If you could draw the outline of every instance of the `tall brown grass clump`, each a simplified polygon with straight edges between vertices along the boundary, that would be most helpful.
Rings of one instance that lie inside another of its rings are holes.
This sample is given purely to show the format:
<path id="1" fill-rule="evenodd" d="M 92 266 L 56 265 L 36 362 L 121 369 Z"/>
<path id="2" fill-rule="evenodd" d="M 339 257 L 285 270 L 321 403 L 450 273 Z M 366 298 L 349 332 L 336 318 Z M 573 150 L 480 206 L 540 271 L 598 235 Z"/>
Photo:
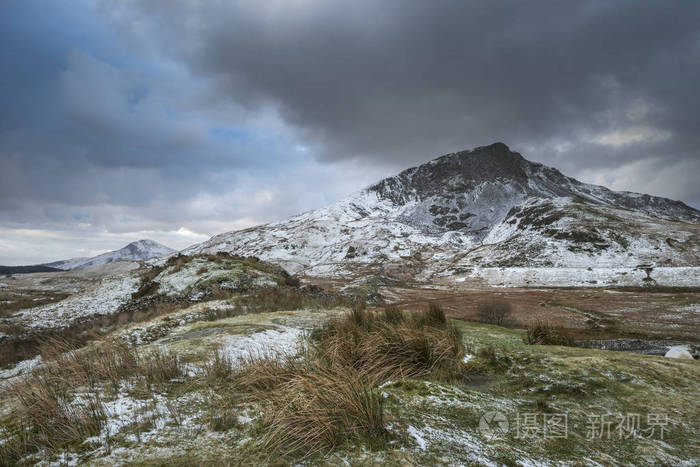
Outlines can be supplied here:
<path id="1" fill-rule="evenodd" d="M 375 439 L 385 435 L 382 395 L 374 388 L 376 383 L 366 375 L 349 368 L 330 368 L 315 365 L 301 371 L 288 381 L 282 384 L 277 397 L 271 397 L 265 420 L 269 430 L 263 442 L 270 452 L 282 457 L 293 456 L 303 458 L 332 449 L 349 439 Z"/>
<path id="2" fill-rule="evenodd" d="M 75 349 L 76 343 L 67 339 L 52 338 L 42 343 L 43 365 L 5 388 L 9 403 L 13 404 L 13 417 L 0 426 L 0 466 L 7 458 L 10 465 L 32 452 L 43 449 L 56 451 L 65 446 L 78 444 L 88 437 L 99 434 L 106 420 L 106 415 L 99 395 L 107 391 L 117 392 L 122 382 L 133 377 L 144 383 L 150 390 L 157 385 L 161 386 L 183 375 L 183 369 L 176 355 L 157 349 L 145 354 L 118 340 L 112 340 L 87 348 Z M 81 395 L 87 391 L 89 396 Z"/>
<path id="3" fill-rule="evenodd" d="M 137 373 L 144 377 L 148 387 L 161 386 L 173 380 L 180 378 L 185 373 L 176 354 L 161 350 L 154 350 L 146 354 L 142 355 L 140 359 Z"/>
<path id="4" fill-rule="evenodd" d="M 397 324 L 403 321 L 404 317 L 404 313 L 395 305 L 389 305 L 383 309 L 383 320 L 388 323 Z"/>
<path id="5" fill-rule="evenodd" d="M 442 327 L 446 326 L 447 322 L 447 318 L 439 304 L 434 303 L 430 303 L 428 308 L 422 314 L 418 315 L 420 320 L 421 318 L 426 325 L 437 327 Z"/>
<path id="6" fill-rule="evenodd" d="M 202 374 L 207 383 L 211 385 L 214 384 L 229 383 L 234 371 L 234 363 L 232 359 L 222 351 L 215 351 L 211 359 L 204 364 Z"/>
<path id="7" fill-rule="evenodd" d="M 272 456 L 303 458 L 327 451 L 350 439 L 383 440 L 386 433 L 384 429 L 383 400 L 376 386 L 390 379 L 422 376 L 443 379 L 461 378 L 463 366 L 461 360 L 464 350 L 459 331 L 446 319 L 440 307 L 433 307 L 419 313 L 406 313 L 392 307 L 379 311 L 371 311 L 358 304 L 350 312 L 319 327 L 312 333 L 306 347 L 300 348 L 301 358 L 297 355 L 281 359 L 269 357 L 250 357 L 234 369 L 230 380 L 236 394 L 247 394 L 263 406 L 268 431 L 263 443 Z M 216 360 L 212 358 L 212 366 L 218 366 Z"/>
<path id="8" fill-rule="evenodd" d="M 525 339 L 525 343 L 532 345 L 551 345 L 574 346 L 575 342 L 573 337 L 564 328 L 555 326 L 547 322 L 538 320 L 529 325 Z"/>
<path id="9" fill-rule="evenodd" d="M 243 391 L 254 395 L 254 397 L 259 394 L 264 398 L 266 393 L 277 390 L 303 372 L 303 368 L 304 364 L 294 357 L 282 358 L 281 359 L 271 355 L 251 355 L 244 358 L 234 374 L 235 385 Z"/>
<path id="10" fill-rule="evenodd" d="M 331 366 L 348 367 L 382 380 L 431 375 L 441 378 L 458 376 L 461 368 L 459 358 L 464 351 L 460 333 L 452 324 L 447 321 L 442 310 L 436 306 L 432 306 L 425 311 L 413 314 L 405 313 L 395 309 L 377 312 L 355 309 L 349 315 L 330 321 L 312 335 L 314 346 L 319 357 Z"/>
<path id="11" fill-rule="evenodd" d="M 8 393 L 15 399 L 17 408 L 13 415 L 14 422 L 4 427 L 6 437 L 0 448 L 0 458 L 11 463 L 24 457 L 27 453 L 46 448 L 56 450 L 62 447 L 82 442 L 85 438 L 99 434 L 106 420 L 106 416 L 103 404 L 96 395 L 78 402 L 72 401 L 63 384 L 59 384 L 49 375 L 41 375 L 23 380 L 13 385 L 8 389 Z"/>

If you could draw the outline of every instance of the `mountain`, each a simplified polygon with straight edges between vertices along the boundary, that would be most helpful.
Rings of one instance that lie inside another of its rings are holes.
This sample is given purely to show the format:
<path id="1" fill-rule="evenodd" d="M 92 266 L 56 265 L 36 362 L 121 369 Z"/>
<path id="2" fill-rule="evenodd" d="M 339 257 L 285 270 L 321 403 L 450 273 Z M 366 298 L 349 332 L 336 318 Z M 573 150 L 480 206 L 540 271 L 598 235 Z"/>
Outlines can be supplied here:
<path id="1" fill-rule="evenodd" d="M 102 265 L 117 261 L 137 261 L 166 256 L 176 252 L 175 250 L 154 241 L 145 239 L 133 242 L 118 250 L 111 251 L 94 257 L 82 258 L 76 258 L 48 263 L 40 265 L 63 270 L 79 269 L 92 266 Z"/>
<path id="2" fill-rule="evenodd" d="M 185 253 L 226 251 L 278 262 L 292 272 L 314 276 L 335 275 L 357 277 L 370 271 L 389 276 L 420 278 L 459 274 L 476 267 L 545 267 L 562 268 L 664 266 L 700 266 L 700 212 L 679 201 L 631 192 L 615 192 L 601 186 L 586 184 L 564 175 L 557 170 L 525 159 L 502 143 L 446 155 L 383 180 L 330 206 L 301 214 L 283 221 L 218 235 L 203 243 L 187 249 Z"/>

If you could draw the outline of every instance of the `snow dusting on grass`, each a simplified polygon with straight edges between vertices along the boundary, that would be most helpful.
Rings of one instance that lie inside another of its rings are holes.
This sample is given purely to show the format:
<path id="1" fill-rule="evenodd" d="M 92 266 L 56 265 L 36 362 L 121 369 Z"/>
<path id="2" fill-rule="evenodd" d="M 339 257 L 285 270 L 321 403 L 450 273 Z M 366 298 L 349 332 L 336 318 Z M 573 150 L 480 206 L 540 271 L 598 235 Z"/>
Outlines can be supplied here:
<path id="1" fill-rule="evenodd" d="M 226 355 L 234 362 L 243 358 L 250 356 L 289 356 L 295 354 L 300 340 L 303 335 L 303 330 L 296 328 L 282 326 L 277 329 L 271 329 L 255 333 L 249 336 L 227 336 L 223 339 L 221 351 Z"/>
<path id="2" fill-rule="evenodd" d="M 0 380 L 5 380 L 13 378 L 25 374 L 29 372 L 34 368 L 41 363 L 41 357 L 42 356 L 38 355 L 31 359 L 24 360 L 17 363 L 13 366 L 11 368 L 0 370 Z"/>
<path id="3" fill-rule="evenodd" d="M 427 447 L 427 443 L 424 437 L 425 435 L 417 429 L 411 425 L 409 425 L 407 430 L 408 434 L 412 436 L 418 445 L 421 450 L 426 450 Z"/>
<path id="4" fill-rule="evenodd" d="M 116 313 L 121 305 L 127 302 L 138 287 L 139 280 L 136 275 L 127 274 L 105 279 L 95 288 L 87 292 L 72 296 L 59 302 L 25 310 L 15 315 L 19 322 L 30 328 L 41 329 L 58 329 L 68 327 L 73 323 L 88 318 L 109 315 Z"/>

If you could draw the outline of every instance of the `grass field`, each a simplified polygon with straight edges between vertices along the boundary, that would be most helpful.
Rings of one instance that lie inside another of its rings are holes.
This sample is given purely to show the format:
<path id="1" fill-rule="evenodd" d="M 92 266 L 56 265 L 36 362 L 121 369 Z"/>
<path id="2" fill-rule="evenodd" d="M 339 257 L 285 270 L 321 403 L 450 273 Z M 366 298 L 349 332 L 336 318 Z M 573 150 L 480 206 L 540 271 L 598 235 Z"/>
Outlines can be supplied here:
<path id="1" fill-rule="evenodd" d="M 260 365 L 260 360 L 288 362 L 305 378 L 318 378 L 299 368 L 315 365 L 307 344 L 325 322 L 351 312 L 346 308 L 325 309 L 320 307 L 229 316 L 208 311 L 233 307 L 236 298 L 195 305 L 127 328 L 113 336 L 127 346 L 130 364 L 125 372 L 98 371 L 99 378 L 74 377 L 82 372 L 41 373 L 53 363 L 46 361 L 25 377 L 16 377 L 3 383 L 16 389 L 2 391 L 2 455 L 5 463 L 32 464 L 41 460 L 106 465 L 125 463 L 156 465 L 231 465 L 305 461 L 314 464 L 404 465 L 408 464 L 527 465 L 567 462 L 576 465 L 625 463 L 637 465 L 697 463 L 700 457 L 697 435 L 699 424 L 700 366 L 697 361 L 684 361 L 627 353 L 553 346 L 525 345 L 523 331 L 458 320 L 452 321 L 461 336 L 458 372 L 447 378 L 428 371 L 360 378 L 361 385 L 349 390 L 324 423 L 355 434 L 292 449 L 272 449 L 276 426 L 294 427 L 300 413 L 272 410 L 273 404 L 308 403 L 320 410 L 326 406 L 293 383 L 304 399 L 284 400 L 271 388 L 269 398 L 229 377 L 257 360 L 256 372 L 277 364 Z M 53 385 L 43 401 L 56 409 L 48 419 L 27 417 L 28 406 L 17 389 L 43 381 Z M 343 417 L 357 412 L 348 405 L 361 392 L 379 412 L 370 436 Z M 67 357 L 73 366 L 87 361 L 106 343 L 99 342 L 69 354 L 55 353 L 59 363 Z M 480 421 L 490 412 L 499 412 L 508 423 L 508 430 L 480 430 Z M 42 438 L 41 433 L 62 422 L 84 428 Z M 336 381 L 332 375 L 322 381 L 330 388 L 346 387 L 346 378 Z M 567 423 L 566 437 L 552 437 L 556 430 L 564 415 Z M 30 440 L 18 438 L 18 425 L 34 435 Z"/>

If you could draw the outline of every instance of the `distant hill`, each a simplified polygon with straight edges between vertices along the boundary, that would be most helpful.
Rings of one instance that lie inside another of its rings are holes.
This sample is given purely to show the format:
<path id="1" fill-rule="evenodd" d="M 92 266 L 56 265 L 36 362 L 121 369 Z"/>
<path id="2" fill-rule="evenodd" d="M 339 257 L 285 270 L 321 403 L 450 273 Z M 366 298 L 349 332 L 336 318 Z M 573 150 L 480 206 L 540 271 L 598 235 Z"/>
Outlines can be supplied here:
<path id="1" fill-rule="evenodd" d="M 102 265 L 117 261 L 139 261 L 169 255 L 177 251 L 152 240 L 145 239 L 133 242 L 118 250 L 111 251 L 94 257 L 84 258 L 76 258 L 47 263 L 38 266 L 40 266 L 65 270 L 81 269 L 86 267 Z"/>
<path id="2" fill-rule="evenodd" d="M 28 266 L 0 266 L 0 275 L 13 274 L 29 273 L 42 272 L 59 272 L 63 270 L 56 268 L 43 265 L 30 265 Z"/>

